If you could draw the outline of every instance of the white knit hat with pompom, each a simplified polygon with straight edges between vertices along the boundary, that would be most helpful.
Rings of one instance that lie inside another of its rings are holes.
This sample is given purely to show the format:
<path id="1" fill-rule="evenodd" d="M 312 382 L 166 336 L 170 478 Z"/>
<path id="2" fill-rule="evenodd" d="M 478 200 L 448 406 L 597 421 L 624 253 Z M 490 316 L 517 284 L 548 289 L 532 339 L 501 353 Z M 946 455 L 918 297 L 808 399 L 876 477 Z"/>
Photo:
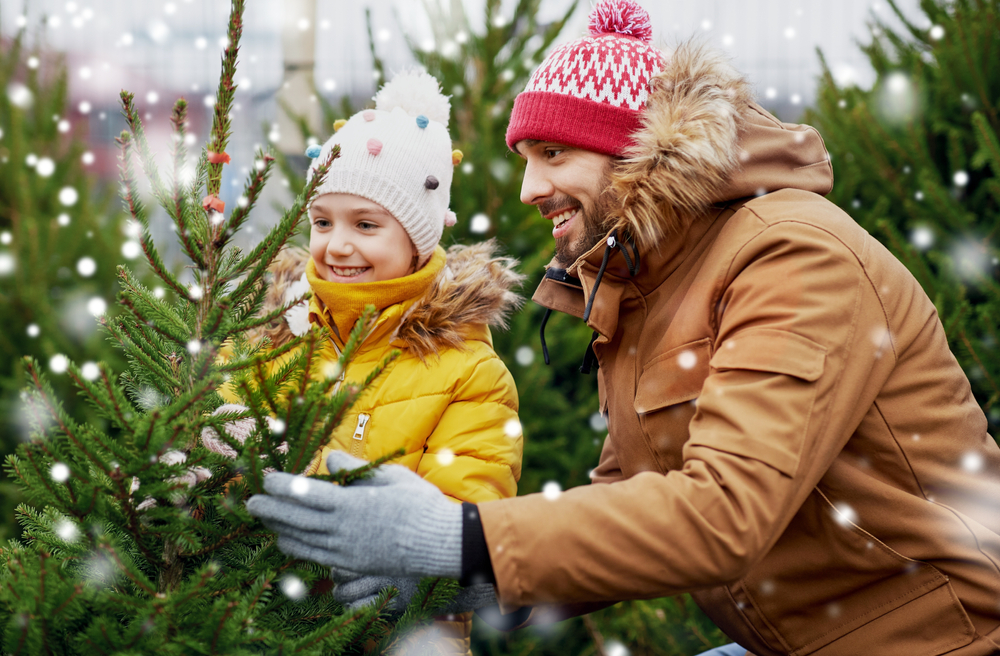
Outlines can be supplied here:
<path id="1" fill-rule="evenodd" d="M 427 72 L 408 71 L 398 74 L 375 95 L 376 109 L 359 112 L 346 121 L 323 146 L 310 148 L 306 153 L 314 159 L 307 174 L 310 180 L 319 164 L 327 160 L 333 147 L 340 144 L 341 149 L 317 195 L 328 193 L 347 193 L 363 197 L 379 204 L 391 213 L 405 229 L 417 250 L 421 267 L 427 262 L 441 238 L 444 225 L 454 225 L 455 215 L 449 210 L 451 184 L 453 175 L 453 151 L 447 127 L 450 108 L 449 100 L 441 93 L 438 81 Z"/>

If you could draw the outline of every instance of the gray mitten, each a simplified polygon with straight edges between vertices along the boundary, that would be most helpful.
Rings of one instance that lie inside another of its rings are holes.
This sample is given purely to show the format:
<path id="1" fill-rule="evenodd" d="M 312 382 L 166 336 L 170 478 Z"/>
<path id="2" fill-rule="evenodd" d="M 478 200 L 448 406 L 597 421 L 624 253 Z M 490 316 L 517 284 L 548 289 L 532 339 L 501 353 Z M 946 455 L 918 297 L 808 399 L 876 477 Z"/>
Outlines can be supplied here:
<path id="1" fill-rule="evenodd" d="M 370 478 L 345 487 L 324 481 L 278 472 L 266 475 L 264 485 L 267 495 L 256 495 L 247 501 L 247 510 L 279 535 L 278 546 L 286 554 L 340 569 L 383 576 L 416 578 L 431 576 L 459 579 L 461 572 L 462 519 L 461 506 L 448 500 L 439 489 L 401 465 L 383 465 Z M 328 455 L 327 466 L 331 472 L 364 466 L 364 461 L 339 451 Z"/>

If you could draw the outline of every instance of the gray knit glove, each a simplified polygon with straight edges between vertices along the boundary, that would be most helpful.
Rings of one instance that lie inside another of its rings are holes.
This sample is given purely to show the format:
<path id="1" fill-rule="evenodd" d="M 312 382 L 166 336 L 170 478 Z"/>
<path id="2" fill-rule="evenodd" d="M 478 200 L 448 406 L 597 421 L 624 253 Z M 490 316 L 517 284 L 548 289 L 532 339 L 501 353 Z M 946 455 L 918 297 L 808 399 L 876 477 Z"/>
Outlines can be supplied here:
<path id="1" fill-rule="evenodd" d="M 343 487 L 325 481 L 278 472 L 265 475 L 264 487 L 268 494 L 252 496 L 247 503 L 247 510 L 279 535 L 278 546 L 287 555 L 350 571 L 387 576 L 418 578 L 426 576 L 461 578 L 462 507 L 448 500 L 439 489 L 401 465 L 384 465 L 376 470 L 371 478 Z M 327 466 L 330 472 L 360 467 L 367 463 L 337 450 L 328 456 Z"/>
<path id="2" fill-rule="evenodd" d="M 380 593 L 388 587 L 395 587 L 399 593 L 388 603 L 387 609 L 394 614 L 401 614 L 406 608 L 418 588 L 419 580 L 415 578 L 400 578 L 364 575 L 360 575 L 334 568 L 330 574 L 335 583 L 333 597 L 347 609 L 354 611 L 376 602 Z M 495 589 L 492 584 L 476 584 L 461 589 L 454 599 L 438 612 L 443 615 L 461 613 L 496 604 Z"/>

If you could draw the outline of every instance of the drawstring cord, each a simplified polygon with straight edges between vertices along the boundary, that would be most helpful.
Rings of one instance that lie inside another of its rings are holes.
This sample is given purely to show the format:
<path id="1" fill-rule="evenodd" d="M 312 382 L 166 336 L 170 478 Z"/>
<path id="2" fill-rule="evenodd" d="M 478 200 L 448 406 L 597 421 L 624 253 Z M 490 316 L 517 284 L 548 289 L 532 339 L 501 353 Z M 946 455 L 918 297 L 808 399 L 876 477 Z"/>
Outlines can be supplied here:
<path id="1" fill-rule="evenodd" d="M 619 244 L 617 230 L 614 230 L 607 239 L 607 245 L 590 294 L 585 309 L 583 317 L 584 323 L 589 320 L 596 294 L 604 275 L 613 249 L 618 248 L 622 253 L 631 276 L 636 276 L 639 270 L 640 260 L 638 249 L 631 237 L 626 233 L 625 243 L 632 249 L 632 257 L 630 257 L 628 251 Z"/>
<path id="2" fill-rule="evenodd" d="M 607 245 L 591 291 L 588 298 L 583 316 L 584 323 L 588 321 L 591 313 L 598 289 L 605 273 L 613 249 L 618 248 L 622 253 L 631 277 L 637 275 L 640 267 L 640 257 L 638 248 L 631 236 L 626 232 L 624 240 L 629 249 L 622 247 L 619 242 L 617 229 L 607 239 Z M 590 374 L 594 368 L 600 368 L 593 346 L 599 336 L 599 331 L 594 331 L 580 368 L 581 374 Z M 550 365 L 550 360 L 544 333 L 548 321 L 553 310 L 547 308 L 540 325 L 540 337 L 545 365 Z M 567 276 L 565 269 L 550 269 L 546 271 L 545 277 L 567 282 L 574 281 L 578 286 L 580 282 Z"/>
<path id="3" fill-rule="evenodd" d="M 544 361 L 547 366 L 551 364 L 545 336 L 545 329 L 548 321 L 552 313 L 552 309 L 547 308 L 541 322 L 540 329 L 540 338 L 543 354 Z"/>

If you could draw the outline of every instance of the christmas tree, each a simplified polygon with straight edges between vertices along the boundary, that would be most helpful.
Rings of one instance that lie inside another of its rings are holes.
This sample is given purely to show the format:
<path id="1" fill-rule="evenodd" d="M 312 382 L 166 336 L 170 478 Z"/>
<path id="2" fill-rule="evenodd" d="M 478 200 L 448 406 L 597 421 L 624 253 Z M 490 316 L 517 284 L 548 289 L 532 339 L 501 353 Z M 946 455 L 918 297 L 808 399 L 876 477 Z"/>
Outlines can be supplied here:
<path id="1" fill-rule="evenodd" d="M 95 316 L 103 313 L 117 286 L 113 265 L 125 242 L 120 215 L 110 210 L 114 190 L 86 172 L 96 159 L 86 148 L 81 133 L 83 121 L 75 120 L 68 105 L 65 61 L 46 51 L 40 42 L 29 48 L 25 26 L 10 39 L 3 39 L 0 54 L 0 116 L 0 308 L 0 455 L 9 454 L 29 433 L 19 392 L 27 382 L 22 356 L 29 355 L 48 365 L 54 376 L 51 383 L 71 416 L 95 422 L 102 421 L 77 396 L 64 372 L 69 359 L 122 362 L 99 333 Z M 19 495 L 15 487 L 7 481 L 0 483 L 0 541 L 16 534 L 12 510 Z"/>
<path id="2" fill-rule="evenodd" d="M 911 270 L 937 307 L 952 349 L 970 379 L 975 394 L 989 420 L 991 434 L 1000 438 L 1000 345 L 998 329 L 1000 314 L 1000 138 L 1000 0 L 923 0 L 920 5 L 924 15 L 918 20 L 907 19 L 893 0 L 888 2 L 904 27 L 896 32 L 882 20 L 871 23 L 872 43 L 862 47 L 878 77 L 871 89 L 838 85 L 828 68 L 823 76 L 815 109 L 806 118 L 824 134 L 838 180 L 830 197 L 882 242 Z"/>
<path id="3" fill-rule="evenodd" d="M 240 200 L 228 215 L 218 195 L 226 148 L 245 0 L 233 0 L 210 141 L 198 157 L 194 181 L 185 180 L 187 103 L 179 99 L 170 116 L 174 132 L 169 175 L 161 179 L 130 93 L 122 92 L 122 109 L 129 128 L 118 138 L 123 201 L 139 229 L 139 243 L 152 272 L 170 292 L 161 299 L 124 266 L 118 268 L 120 313 L 100 320 L 127 358 L 129 368 L 118 377 L 107 364 L 68 364 L 68 375 L 109 427 L 72 419 L 36 359 L 25 364 L 33 386 L 26 401 L 35 424 L 32 438 L 7 459 L 5 469 L 35 505 L 17 508 L 24 536 L 0 550 L 0 619 L 4 654 L 57 654 L 341 654 L 388 649 L 406 629 L 422 622 L 456 593 L 455 582 L 426 579 L 394 627 L 386 611 L 395 591 L 387 590 L 372 607 L 346 613 L 329 593 L 327 568 L 287 558 L 276 547 L 275 538 L 244 510 L 245 498 L 260 491 L 268 469 L 302 472 L 367 381 L 334 388 L 338 379 L 318 376 L 312 367 L 327 335 L 316 329 L 278 349 L 247 337 L 302 299 L 262 314 L 266 269 L 303 221 L 308 205 L 337 152 L 322 166 L 270 233 L 246 254 L 229 245 L 254 206 L 275 163 L 271 154 L 259 151 Z M 186 286 L 165 268 L 150 234 L 147 210 L 140 196 L 134 163 L 139 162 L 154 197 L 173 221 L 180 244 L 193 265 L 195 283 Z M 230 385 L 247 408 L 219 414 L 221 385 Z M 371 313 L 358 322 L 339 365 L 344 366 L 369 324 Z M 336 483 L 349 484 L 378 464 L 331 476 Z M 238 440 L 235 422 L 249 433 Z M 214 451 L 202 443 L 212 435 Z"/>

